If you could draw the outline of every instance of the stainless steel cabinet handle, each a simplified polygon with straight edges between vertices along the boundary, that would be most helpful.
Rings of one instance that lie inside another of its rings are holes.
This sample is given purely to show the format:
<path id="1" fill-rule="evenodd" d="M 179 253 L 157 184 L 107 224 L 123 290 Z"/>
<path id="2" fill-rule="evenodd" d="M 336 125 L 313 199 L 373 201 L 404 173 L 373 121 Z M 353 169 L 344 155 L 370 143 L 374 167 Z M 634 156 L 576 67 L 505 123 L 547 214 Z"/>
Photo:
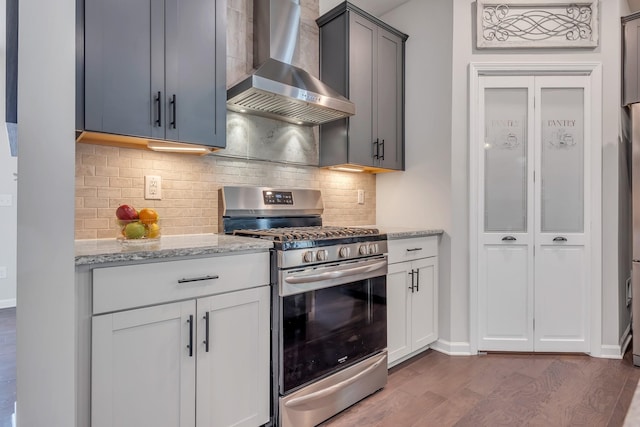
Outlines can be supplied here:
<path id="1" fill-rule="evenodd" d="M 409 248 L 411 249 L 406 249 L 407 252 L 421 251 L 424 248 Z"/>
<path id="2" fill-rule="evenodd" d="M 501 239 L 503 241 L 516 241 L 516 238 L 512 236 L 506 236 Z"/>
<path id="3" fill-rule="evenodd" d="M 209 275 L 200 277 L 192 278 L 186 278 L 180 279 L 178 280 L 178 284 L 194 282 L 201 281 L 218 279 L 220 277 L 217 275 Z"/>
<path id="4" fill-rule="evenodd" d="M 558 236 L 553 239 L 554 242 L 566 242 L 567 240 L 567 238 L 562 236 Z"/>

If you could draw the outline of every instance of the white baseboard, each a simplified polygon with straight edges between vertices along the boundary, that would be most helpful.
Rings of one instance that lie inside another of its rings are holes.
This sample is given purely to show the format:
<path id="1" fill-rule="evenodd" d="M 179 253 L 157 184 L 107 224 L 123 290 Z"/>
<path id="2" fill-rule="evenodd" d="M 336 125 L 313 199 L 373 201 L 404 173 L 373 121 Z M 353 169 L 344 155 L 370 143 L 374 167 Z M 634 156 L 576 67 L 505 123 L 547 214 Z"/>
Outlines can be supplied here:
<path id="1" fill-rule="evenodd" d="M 0 300 L 0 309 L 7 308 L 16 307 L 16 298 L 12 299 Z"/>
<path id="2" fill-rule="evenodd" d="M 472 355 L 469 342 L 450 342 L 442 339 L 438 339 L 435 343 L 431 344 L 430 348 L 434 350 L 448 355 L 455 356 L 467 356 Z"/>
<path id="3" fill-rule="evenodd" d="M 631 325 L 629 324 L 626 329 L 623 333 L 619 341 L 619 345 L 601 345 L 601 354 L 597 356 L 601 358 L 616 359 L 622 359 L 632 338 L 631 331 Z"/>

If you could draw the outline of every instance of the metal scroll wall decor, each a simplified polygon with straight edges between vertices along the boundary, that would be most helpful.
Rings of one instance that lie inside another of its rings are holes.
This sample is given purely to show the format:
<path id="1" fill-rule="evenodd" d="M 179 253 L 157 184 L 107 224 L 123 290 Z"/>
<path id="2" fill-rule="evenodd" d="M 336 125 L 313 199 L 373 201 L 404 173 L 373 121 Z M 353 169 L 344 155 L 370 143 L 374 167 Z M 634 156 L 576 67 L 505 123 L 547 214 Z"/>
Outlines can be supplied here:
<path id="1" fill-rule="evenodd" d="M 559 48 L 582 47 L 596 47 L 598 43 L 598 0 L 592 0 L 570 3 L 565 1 L 549 0 L 537 4 L 526 0 L 518 0 L 504 1 L 499 3 L 489 0 L 477 0 L 477 48 L 533 48 L 554 47 Z"/>

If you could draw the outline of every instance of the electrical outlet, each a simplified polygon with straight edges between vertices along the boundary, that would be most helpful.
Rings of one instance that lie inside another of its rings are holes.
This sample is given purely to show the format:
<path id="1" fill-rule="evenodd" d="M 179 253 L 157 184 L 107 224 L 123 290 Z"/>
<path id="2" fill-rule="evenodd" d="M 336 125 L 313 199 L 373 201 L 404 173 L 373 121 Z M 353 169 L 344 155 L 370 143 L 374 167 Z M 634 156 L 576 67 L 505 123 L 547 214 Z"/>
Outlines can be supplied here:
<path id="1" fill-rule="evenodd" d="M 12 206 L 12 195 L 10 194 L 0 194 L 0 206 L 7 207 Z"/>
<path id="2" fill-rule="evenodd" d="M 5 266 L 0 266 L 0 279 L 6 279 L 7 277 L 7 267 Z"/>
<path id="3" fill-rule="evenodd" d="M 364 196 L 364 190 L 362 189 L 358 189 L 357 192 L 357 200 L 358 204 L 363 204 L 365 203 Z"/>
<path id="4" fill-rule="evenodd" d="M 145 178 L 145 191 L 144 198 L 150 200 L 161 200 L 161 176 L 156 176 L 146 175 Z"/>

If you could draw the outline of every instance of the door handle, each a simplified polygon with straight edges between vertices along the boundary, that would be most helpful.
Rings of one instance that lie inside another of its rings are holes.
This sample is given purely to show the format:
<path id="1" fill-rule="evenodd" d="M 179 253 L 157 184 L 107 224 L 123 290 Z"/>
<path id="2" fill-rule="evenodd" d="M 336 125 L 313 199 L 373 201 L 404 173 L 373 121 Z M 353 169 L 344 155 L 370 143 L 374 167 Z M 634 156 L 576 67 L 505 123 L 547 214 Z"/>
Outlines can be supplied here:
<path id="1" fill-rule="evenodd" d="M 205 339 L 203 343 L 205 344 L 205 351 L 209 353 L 209 320 L 210 322 L 209 316 L 209 312 L 208 310 L 203 318 L 205 321 Z"/>
<path id="2" fill-rule="evenodd" d="M 380 156 L 381 160 L 385 160 L 385 141 L 384 138 L 380 144 L 382 148 L 382 155 Z"/>
<path id="3" fill-rule="evenodd" d="M 505 241 L 516 241 L 517 239 L 515 237 L 511 236 L 505 236 L 500 240 Z"/>
<path id="4" fill-rule="evenodd" d="M 553 238 L 553 241 L 556 242 L 566 242 L 567 240 L 567 238 L 562 236 L 560 236 Z"/>
<path id="5" fill-rule="evenodd" d="M 378 159 L 380 158 L 379 153 L 380 148 L 379 145 L 379 139 L 377 138 L 373 143 L 373 144 L 375 147 L 373 157 L 374 159 Z"/>
<path id="6" fill-rule="evenodd" d="M 419 269 L 417 269 L 415 270 L 416 278 L 416 292 L 419 292 Z"/>

